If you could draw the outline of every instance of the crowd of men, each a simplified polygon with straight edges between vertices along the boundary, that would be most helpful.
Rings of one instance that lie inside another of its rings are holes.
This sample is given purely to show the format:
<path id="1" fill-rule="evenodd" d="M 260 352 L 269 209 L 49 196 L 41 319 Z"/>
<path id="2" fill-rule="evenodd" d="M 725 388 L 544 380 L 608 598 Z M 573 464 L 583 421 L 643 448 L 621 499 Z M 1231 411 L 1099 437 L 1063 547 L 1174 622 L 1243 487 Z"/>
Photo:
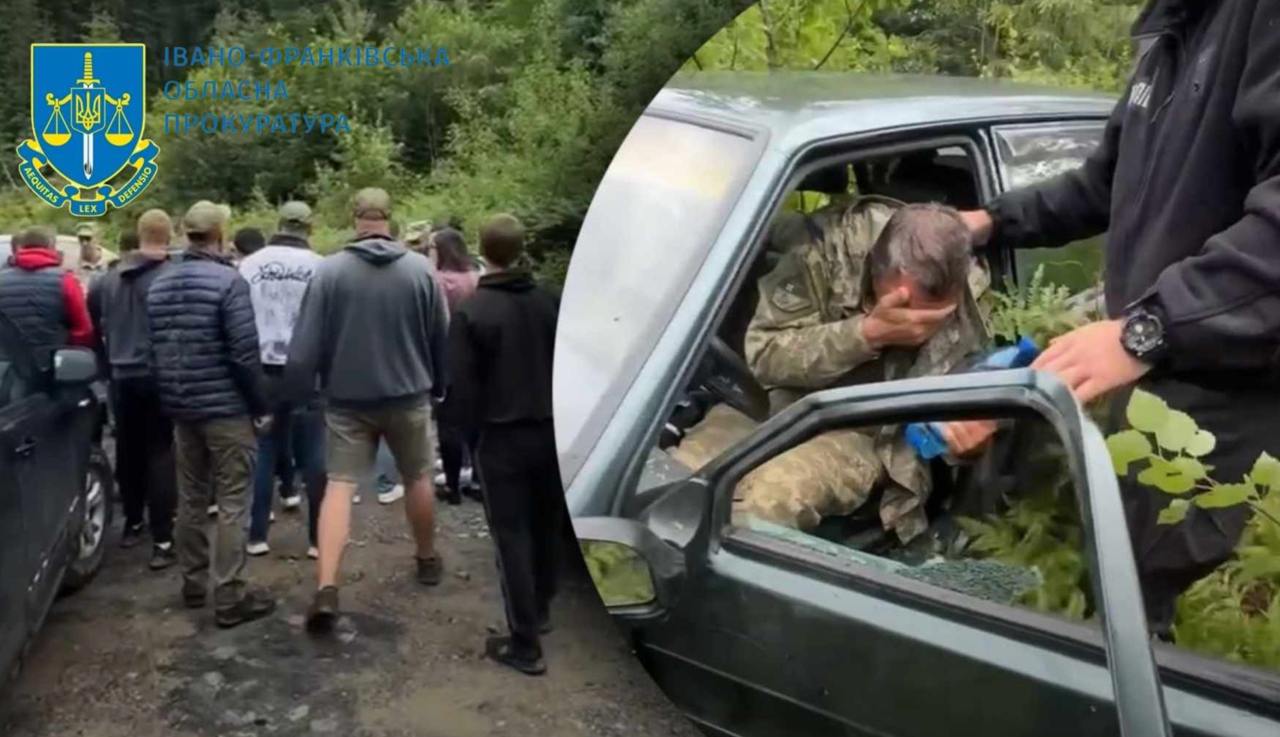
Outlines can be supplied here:
<path id="1" fill-rule="evenodd" d="M 117 446 L 116 472 L 126 512 L 121 544 L 129 548 L 151 536 L 150 569 L 181 569 L 181 598 L 188 608 L 204 608 L 211 591 L 216 624 L 229 628 L 267 616 L 276 608 L 273 595 L 249 587 L 247 556 L 267 554 L 276 478 L 286 511 L 303 506 L 292 480 L 297 477 L 306 496 L 309 557 L 317 560 L 317 588 L 306 620 L 310 632 L 329 633 L 338 619 L 340 570 L 358 491 L 384 453 L 395 469 L 381 468 L 380 502 L 402 499 L 414 542 L 414 577 L 425 586 L 439 585 L 445 566 L 435 540 L 435 500 L 459 504 L 464 492 L 483 501 L 497 552 L 510 634 L 486 641 L 487 655 L 529 675 L 545 672 L 539 636 L 548 630 L 565 514 L 551 419 L 551 365 L 558 300 L 536 284 L 527 268 L 523 225 L 511 215 L 494 216 L 479 228 L 480 259 L 473 258 L 459 229 L 411 222 L 403 242 L 395 236 L 391 197 L 382 189 L 366 188 L 352 200 L 353 240 L 334 254 L 323 257 L 311 245 L 312 209 L 302 201 L 284 203 L 270 238 L 249 227 L 230 234 L 230 208 L 204 200 L 191 205 L 176 224 L 163 209 L 143 211 L 118 260 L 108 267 L 89 230 L 82 233 L 81 274 L 64 269 L 52 229 L 31 227 L 13 238 L 14 256 L 0 275 L 0 311 L 46 362 L 58 347 L 76 345 L 97 349 L 109 389 Z M 436 489 L 437 442 L 444 472 Z M 470 484 L 462 471 L 474 465 Z"/>

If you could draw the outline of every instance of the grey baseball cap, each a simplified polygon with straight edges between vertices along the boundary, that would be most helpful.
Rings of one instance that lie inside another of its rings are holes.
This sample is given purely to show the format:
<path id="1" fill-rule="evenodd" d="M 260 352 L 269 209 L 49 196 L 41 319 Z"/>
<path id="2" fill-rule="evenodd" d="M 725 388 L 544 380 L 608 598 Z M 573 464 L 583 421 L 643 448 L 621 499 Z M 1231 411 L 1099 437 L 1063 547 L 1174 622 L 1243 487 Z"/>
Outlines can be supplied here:
<path id="1" fill-rule="evenodd" d="M 353 198 L 353 213 L 357 218 L 370 219 L 380 219 L 389 220 L 391 216 L 391 197 L 384 189 L 373 187 L 360 189 Z"/>
<path id="2" fill-rule="evenodd" d="M 304 202 L 295 200 L 286 202 L 280 206 L 278 211 L 279 221 L 282 226 L 288 224 L 306 226 L 311 224 L 312 220 L 312 209 Z"/>

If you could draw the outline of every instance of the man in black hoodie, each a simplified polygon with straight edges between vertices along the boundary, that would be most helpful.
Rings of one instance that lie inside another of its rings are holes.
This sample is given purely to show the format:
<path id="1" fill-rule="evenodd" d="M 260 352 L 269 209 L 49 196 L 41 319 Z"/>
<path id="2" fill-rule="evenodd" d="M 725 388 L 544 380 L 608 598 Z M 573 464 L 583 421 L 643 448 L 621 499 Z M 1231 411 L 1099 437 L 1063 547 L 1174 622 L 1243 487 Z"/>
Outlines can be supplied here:
<path id="1" fill-rule="evenodd" d="M 431 275 L 428 259 L 390 238 L 391 199 L 384 190 L 367 187 L 354 196 L 355 241 L 320 263 L 309 282 L 288 350 L 284 385 L 302 393 L 314 386 L 318 375 L 326 404 L 328 482 L 320 511 L 318 541 L 318 588 L 308 619 L 309 629 L 322 632 L 331 629 L 338 612 L 337 582 L 342 552 L 349 534 L 352 499 L 360 482 L 371 472 L 379 441 L 385 438 L 404 484 L 406 513 L 416 542 L 417 581 L 430 587 L 439 584 L 443 565 L 434 545 L 434 492 L 432 481 L 435 446 L 430 402 L 443 399 L 448 315 L 444 297 Z"/>
<path id="2" fill-rule="evenodd" d="M 110 375 L 116 424 L 116 471 L 124 504 L 125 520 L 121 547 L 131 547 L 142 541 L 144 510 L 149 522 L 153 548 L 150 566 L 153 570 L 165 569 L 177 561 L 173 545 L 173 518 L 176 506 L 176 478 L 172 424 L 164 414 L 156 384 L 151 372 L 149 331 L 146 300 L 152 281 L 169 267 L 172 221 L 162 209 L 144 211 L 137 223 L 139 249 L 124 253 L 115 266 L 93 282 L 88 295 L 88 308 Z"/>
<path id="3" fill-rule="evenodd" d="M 536 285 L 529 272 L 515 267 L 524 250 L 524 230 L 511 215 L 497 215 L 481 227 L 479 248 L 489 270 L 480 279 L 475 295 L 461 304 L 452 320 L 449 339 L 450 411 L 464 427 L 480 433 L 478 459 L 489 526 L 496 545 L 510 636 L 490 638 L 485 646 L 488 657 L 532 676 L 545 672 L 539 635 L 549 627 L 550 602 L 555 592 L 565 507 L 552 421 L 552 363 L 558 307 L 557 299 Z"/>
<path id="4" fill-rule="evenodd" d="M 1216 448 L 1199 459 L 1221 483 L 1240 482 L 1263 452 L 1280 455 L 1280 183 L 1280 4 L 1271 0 L 1152 0 L 1134 25 L 1138 56 L 1130 83 L 1112 115 L 1100 146 L 1080 169 L 1028 190 L 1011 192 L 981 210 L 964 214 L 976 239 L 1021 248 L 1055 246 L 1108 231 L 1104 271 L 1108 320 L 1082 327 L 1054 342 L 1033 366 L 1059 374 L 1083 403 L 1135 385 L 1154 393 L 1216 436 Z M 1230 556 L 1248 518 L 1247 504 L 1207 510 L 1192 504 L 1183 522 L 1159 525 L 1157 517 L 1174 497 L 1136 482 L 1137 464 L 1123 483 L 1123 496 L 1153 632 L 1167 637 L 1179 594 Z M 1124 428 L 1125 396 L 1117 396 L 1111 430 Z"/>

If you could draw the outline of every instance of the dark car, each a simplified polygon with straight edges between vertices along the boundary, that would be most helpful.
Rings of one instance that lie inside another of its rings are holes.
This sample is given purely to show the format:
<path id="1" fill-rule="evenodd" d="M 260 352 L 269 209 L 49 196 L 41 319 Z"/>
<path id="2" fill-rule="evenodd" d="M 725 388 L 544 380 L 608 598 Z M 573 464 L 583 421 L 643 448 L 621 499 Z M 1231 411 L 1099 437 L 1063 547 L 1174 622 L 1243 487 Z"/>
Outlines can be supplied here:
<path id="1" fill-rule="evenodd" d="M 1079 165 L 1097 143 L 1114 101 L 1108 97 L 979 80 L 792 73 L 703 73 L 677 77 L 661 92 L 621 145 L 585 218 L 563 292 L 554 377 L 557 442 L 570 510 L 602 598 L 657 684 L 709 735 L 1028 735 L 1280 735 L 1280 675 L 1150 641 L 1115 473 L 1100 430 L 1056 378 L 1028 370 L 927 377 L 818 391 L 770 417 L 743 355 L 743 333 L 760 297 L 754 285 L 777 262 L 774 235 L 779 213 L 797 200 L 869 194 L 972 208 L 1002 192 Z M 1084 532 L 1068 563 L 1088 572 L 1078 617 L 1024 605 L 1020 580 L 1040 573 L 989 561 L 948 560 L 936 547 L 921 552 L 885 533 L 875 509 L 802 531 L 735 514 L 737 485 L 765 463 L 824 433 L 969 417 L 1002 418 L 1017 428 L 977 464 L 952 466 L 934 462 L 927 539 L 931 545 L 963 538 L 961 519 L 992 513 L 1022 492 L 1015 479 L 1041 462 L 1040 451 L 1054 448 L 1064 484 L 1054 490 L 1075 505 Z M 703 463 L 682 464 L 679 419 L 695 396 L 710 397 L 744 417 L 743 431 Z M 1026 280 L 1044 252 L 987 252 L 985 266 L 992 285 Z M 1092 283 L 1098 262 L 1096 240 L 1061 251 L 1046 269 L 1085 273 L 1077 287 Z"/>
<path id="2" fill-rule="evenodd" d="M 52 373 L 37 371 L 31 354 L 8 321 L 0 315 L 0 683 L 16 668 L 26 647 L 37 632 L 57 595 L 85 586 L 101 567 L 105 550 L 104 539 L 111 520 L 114 494 L 112 472 L 100 448 L 105 410 L 90 384 L 96 376 L 96 357 L 89 349 L 69 348 L 56 351 Z"/>

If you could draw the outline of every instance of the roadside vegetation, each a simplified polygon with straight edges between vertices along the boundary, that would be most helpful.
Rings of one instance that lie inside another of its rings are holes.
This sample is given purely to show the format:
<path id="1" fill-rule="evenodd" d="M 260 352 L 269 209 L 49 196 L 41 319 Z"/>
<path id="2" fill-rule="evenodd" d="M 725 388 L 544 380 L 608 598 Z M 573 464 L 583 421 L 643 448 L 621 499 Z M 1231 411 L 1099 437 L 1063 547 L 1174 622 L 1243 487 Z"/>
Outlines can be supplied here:
<path id="1" fill-rule="evenodd" d="M 533 252 L 544 274 L 558 281 L 596 184 L 635 117 L 676 69 L 821 69 L 825 71 L 915 72 L 1000 77 L 1115 91 L 1128 62 L 1127 26 L 1137 0 L 767 0 L 759 6 L 740 0 L 340 0 L 334 3 L 306 3 L 295 0 L 97 0 L 89 5 L 68 0 L 12 0 L 0 31 L 0 60 L 12 73 L 0 81 L 0 143 L 9 150 L 30 133 L 27 47 L 34 41 L 146 41 L 148 45 L 148 120 L 146 134 L 160 145 L 160 176 L 141 201 L 101 223 L 108 244 L 148 205 L 178 211 L 200 197 L 229 203 L 237 224 L 271 225 L 275 204 L 299 196 L 317 204 L 317 243 L 323 250 L 339 247 L 347 234 L 346 199 L 355 188 L 377 183 L 400 200 L 399 219 L 455 220 L 471 237 L 480 218 L 498 209 L 515 211 L 536 234 Z M 388 46 L 447 50 L 450 66 L 398 68 L 272 66 L 164 68 L 164 46 L 266 48 Z M 268 134 L 164 134 L 165 113 L 346 113 L 351 133 Z M 161 87 L 165 81 L 241 81 L 286 81 L 287 100 L 166 100 Z M 69 231 L 75 220 L 38 202 L 19 182 L 14 158 L 0 168 L 0 230 L 39 220 Z"/>

